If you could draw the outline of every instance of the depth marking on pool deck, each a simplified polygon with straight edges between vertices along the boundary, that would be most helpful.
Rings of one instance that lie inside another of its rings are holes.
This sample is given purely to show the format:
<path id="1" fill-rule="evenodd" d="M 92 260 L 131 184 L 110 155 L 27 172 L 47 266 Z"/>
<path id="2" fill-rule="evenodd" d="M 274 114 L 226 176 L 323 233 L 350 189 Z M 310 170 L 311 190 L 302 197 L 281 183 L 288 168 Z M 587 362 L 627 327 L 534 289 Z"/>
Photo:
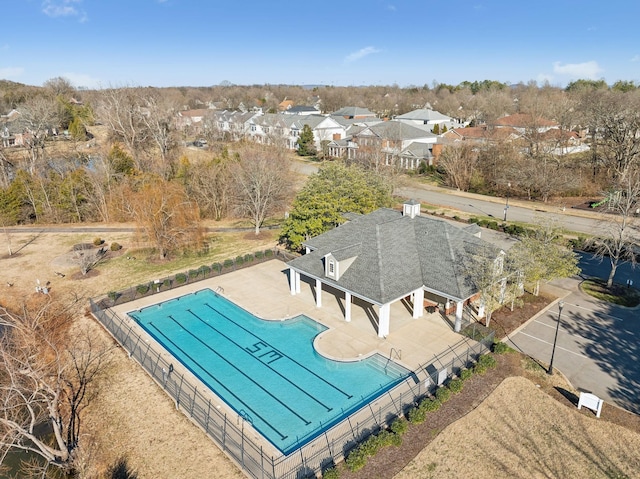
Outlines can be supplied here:
<path id="1" fill-rule="evenodd" d="M 217 383 L 232 396 L 251 411 L 258 417 L 271 429 L 280 436 L 281 440 L 287 439 L 289 435 L 285 435 L 277 429 L 262 416 L 252 408 L 233 392 L 201 366 L 199 364 L 195 359 L 169 338 L 151 322 L 149 322 L 149 326 L 153 327 L 156 331 L 178 350 L 188 358 L 204 372 L 208 376 L 215 382 Z"/>
<path id="2" fill-rule="evenodd" d="M 198 316 L 194 312 L 189 309 L 185 309 L 195 317 L 203 324 L 214 331 L 244 352 L 250 357 L 256 359 L 255 351 L 251 351 L 250 349 L 244 347 Z M 286 377 L 278 371 L 270 366 L 270 363 L 267 363 L 258 359 L 259 362 L 264 365 L 280 377 L 293 386 L 305 395 L 323 407 L 329 412 L 334 408 L 332 408 L 323 403 Z M 209 349 L 215 352 L 214 350 L 204 343 L 203 344 Z M 258 384 L 261 389 L 271 395 L 271 394 Z M 281 353 L 278 353 L 283 357 L 291 358 Z M 225 359 L 225 361 L 232 365 L 236 369 L 238 368 Z M 255 383 L 250 377 L 243 373 L 248 378 Z M 265 346 L 272 347 L 270 346 L 263 342 Z M 277 351 L 274 347 L 272 350 Z M 295 361 L 291 360 L 297 364 Z"/>
<path id="3" fill-rule="evenodd" d="M 324 378 L 286 354 L 281 352 L 276 348 L 269 344 L 264 342 L 264 340 L 222 312 L 205 302 L 204 305 L 208 307 L 216 313 L 246 332 L 250 335 L 254 337 L 267 346 L 278 352 L 301 368 L 308 372 L 315 377 L 329 386 L 342 394 L 349 399 L 350 399 L 354 396 L 344 391 L 328 381 Z M 205 322 L 208 326 L 210 324 Z"/>

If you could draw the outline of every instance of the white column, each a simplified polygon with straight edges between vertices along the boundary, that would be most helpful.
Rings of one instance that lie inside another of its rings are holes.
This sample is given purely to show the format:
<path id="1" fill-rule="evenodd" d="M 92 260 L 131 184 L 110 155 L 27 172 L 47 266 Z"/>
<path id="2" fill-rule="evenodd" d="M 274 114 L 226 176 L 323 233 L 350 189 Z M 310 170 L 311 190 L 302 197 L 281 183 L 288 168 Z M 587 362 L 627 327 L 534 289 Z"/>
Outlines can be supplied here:
<path id="1" fill-rule="evenodd" d="M 345 292 L 345 321 L 350 323 L 351 319 L 351 293 L 347 292 Z"/>
<path id="2" fill-rule="evenodd" d="M 454 331 L 458 333 L 461 329 L 462 316 L 463 306 L 463 302 L 459 300 L 456 304 L 456 311 L 455 316 Z"/>
<path id="3" fill-rule="evenodd" d="M 380 308 L 378 314 L 379 318 L 378 333 L 378 337 L 383 338 L 389 335 L 390 323 L 390 303 L 386 303 L 378 307 Z"/>
<path id="4" fill-rule="evenodd" d="M 484 303 L 481 303 L 478 308 L 478 312 L 477 314 L 478 318 L 483 318 L 485 315 L 485 307 Z"/>
<path id="5" fill-rule="evenodd" d="M 292 296 L 296 294 L 296 275 L 297 275 L 296 271 L 291 268 L 289 268 L 290 292 Z"/>
<path id="6" fill-rule="evenodd" d="M 424 291 L 421 287 L 413 293 L 413 318 L 415 319 L 419 318 L 423 316 L 424 308 Z"/>
<path id="7" fill-rule="evenodd" d="M 300 287 L 301 277 L 300 273 L 296 272 L 295 279 L 296 277 L 295 286 L 295 290 L 296 294 L 299 294 L 301 290 Z"/>
<path id="8" fill-rule="evenodd" d="M 322 284 L 320 280 L 316 278 L 316 307 L 320 308 L 322 305 Z"/>

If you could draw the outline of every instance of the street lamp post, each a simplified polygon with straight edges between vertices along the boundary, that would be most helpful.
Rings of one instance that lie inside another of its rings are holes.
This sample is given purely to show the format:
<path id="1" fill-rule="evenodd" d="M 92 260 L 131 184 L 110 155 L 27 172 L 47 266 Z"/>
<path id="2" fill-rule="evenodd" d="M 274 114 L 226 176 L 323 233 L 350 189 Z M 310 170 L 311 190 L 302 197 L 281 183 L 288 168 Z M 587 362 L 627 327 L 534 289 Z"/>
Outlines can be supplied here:
<path id="1" fill-rule="evenodd" d="M 507 184 L 508 188 L 506 196 L 506 202 L 504 210 L 504 216 L 503 221 L 506 222 L 507 220 L 507 214 L 509 206 L 509 194 L 511 185 L 510 182 Z"/>
<path id="2" fill-rule="evenodd" d="M 561 315 L 564 304 L 561 300 L 558 304 L 559 309 L 557 322 L 554 340 L 553 345 L 551 358 L 547 374 L 552 375 L 553 373 L 553 364 L 558 335 L 559 328 L 561 319 Z"/>

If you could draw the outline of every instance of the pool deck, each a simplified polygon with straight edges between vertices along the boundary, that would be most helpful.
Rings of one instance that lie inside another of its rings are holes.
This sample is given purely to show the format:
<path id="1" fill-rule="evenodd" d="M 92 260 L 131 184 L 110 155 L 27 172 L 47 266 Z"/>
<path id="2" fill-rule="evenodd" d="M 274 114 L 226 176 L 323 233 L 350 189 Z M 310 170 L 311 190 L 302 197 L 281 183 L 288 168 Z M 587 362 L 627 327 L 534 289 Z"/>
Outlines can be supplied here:
<path id="1" fill-rule="evenodd" d="M 269 261 L 150 296 L 112 308 L 119 316 L 124 317 L 125 313 L 206 288 L 220 291 L 222 295 L 260 318 L 271 320 L 282 320 L 303 314 L 322 323 L 329 328 L 314 340 L 317 351 L 329 358 L 346 361 L 357 360 L 377 352 L 386 357 L 390 357 L 411 370 L 430 363 L 433 358 L 461 340 L 461 336 L 453 332 L 450 325 L 437 313 L 431 314 L 425 313 L 420 319 L 413 319 L 411 312 L 402 302 L 392 303 L 390 315 L 390 332 L 387 338 L 378 338 L 376 324 L 377 308 L 363 307 L 356 300 L 352 306 L 352 321 L 347 323 L 344 319 L 344 299 L 322 289 L 322 307 L 317 308 L 312 285 L 302 281 L 300 294 L 290 295 L 287 264 L 275 259 Z"/>

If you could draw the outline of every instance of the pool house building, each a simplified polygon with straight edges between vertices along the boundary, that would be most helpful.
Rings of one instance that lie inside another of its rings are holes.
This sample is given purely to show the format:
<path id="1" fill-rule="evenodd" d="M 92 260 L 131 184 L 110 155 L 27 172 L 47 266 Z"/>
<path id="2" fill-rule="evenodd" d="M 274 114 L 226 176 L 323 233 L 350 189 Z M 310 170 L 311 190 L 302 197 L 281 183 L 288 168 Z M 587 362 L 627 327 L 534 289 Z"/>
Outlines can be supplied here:
<path id="1" fill-rule="evenodd" d="M 414 319 L 421 318 L 426 307 L 443 307 L 445 314 L 455 313 L 454 330 L 460 332 L 464 306 L 479 293 L 468 273 L 470 256 L 479 251 L 492 251 L 496 248 L 480 238 L 476 225 L 460 228 L 442 220 L 420 215 L 420 203 L 409 201 L 403 205 L 402 212 L 384 208 L 365 215 L 348 214 L 348 221 L 332 230 L 304 242 L 305 254 L 288 262 L 291 295 L 300 294 L 301 276 L 314 283 L 316 307 L 321 308 L 323 290 L 337 290 L 344 301 L 343 308 L 345 321 L 350 322 L 353 297 L 377 307 L 377 336 L 383 339 L 389 335 L 391 303 L 408 299 Z"/>

